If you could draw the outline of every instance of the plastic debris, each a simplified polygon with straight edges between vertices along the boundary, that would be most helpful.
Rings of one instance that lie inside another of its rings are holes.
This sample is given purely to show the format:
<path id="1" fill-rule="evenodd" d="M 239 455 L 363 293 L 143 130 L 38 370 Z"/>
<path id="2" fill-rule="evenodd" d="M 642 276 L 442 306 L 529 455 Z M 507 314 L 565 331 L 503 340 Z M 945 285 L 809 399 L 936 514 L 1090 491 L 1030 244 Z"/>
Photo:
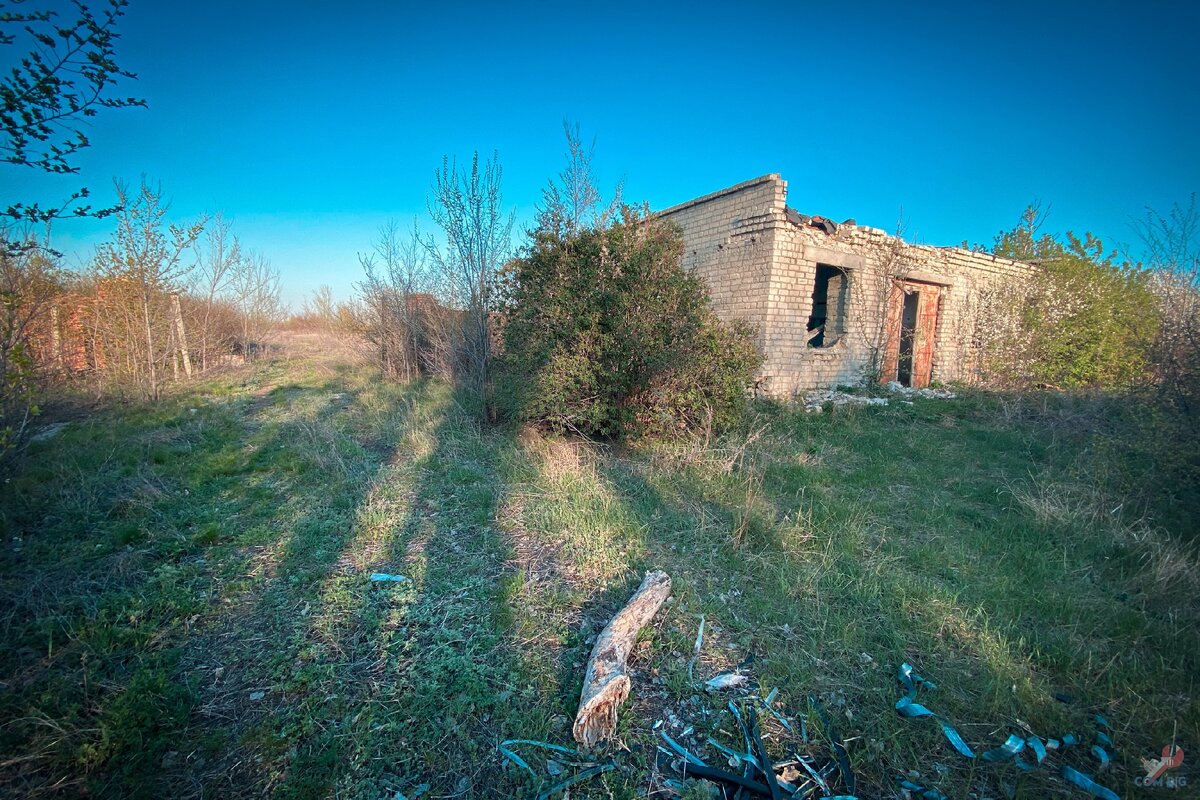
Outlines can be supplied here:
<path id="1" fill-rule="evenodd" d="M 902 789 L 909 793 L 911 797 L 920 798 L 923 800 L 950 800 L 946 795 L 940 792 L 935 789 L 924 787 L 906 779 L 900 779 L 899 784 Z"/>
<path id="2" fill-rule="evenodd" d="M 1035 735 L 1025 737 L 1011 733 L 1004 743 L 979 755 L 982 760 L 1001 764 L 1010 760 L 1022 771 L 1032 771 L 1042 767 L 1049 751 L 1061 751 L 1080 742 L 1073 734 L 1065 734 L 1061 739 L 1048 738 L 1044 740 Z M 930 689 L 937 688 L 934 684 L 917 674 L 909 663 L 901 664 L 897 678 L 907 691 L 905 696 L 896 703 L 896 710 L 903 716 L 913 718 L 931 716 L 939 722 L 947 739 L 957 752 L 966 758 L 973 759 L 975 754 L 950 724 L 924 706 L 915 702 L 918 686 L 923 685 Z M 1064 764 L 1059 771 L 1065 780 L 1103 800 L 1119 800 L 1118 795 L 1095 781 L 1092 777 Z M 931 800 L 944 800 L 945 796 L 936 791 L 901 781 L 901 786 L 914 796 Z M 1112 727 L 1102 715 L 1096 715 L 1096 740 L 1104 745 L 1113 746 L 1112 740 L 1104 730 Z M 1101 744 L 1092 745 L 1091 751 L 1100 763 L 1100 770 L 1106 769 L 1112 758 Z M 1033 754 L 1032 760 L 1027 757 L 1028 752 Z"/>
<path id="3" fill-rule="evenodd" d="M 380 573 L 372 573 L 369 579 L 373 582 L 405 582 L 410 579 L 405 576 L 396 574 Z"/>
<path id="4" fill-rule="evenodd" d="M 611 762 L 592 767 L 564 780 L 559 782 L 537 795 L 536 800 L 545 800 L 574 785 L 585 781 L 616 768 L 616 764 Z"/>
<path id="5" fill-rule="evenodd" d="M 694 666 L 699 656 L 702 647 L 705 627 L 705 616 L 701 613 L 698 631 L 693 650 L 693 653 L 688 665 L 688 670 L 689 680 L 692 680 Z"/>
<path id="6" fill-rule="evenodd" d="M 738 673 L 722 673 L 705 682 L 705 687 L 710 691 L 718 691 L 745 685 L 749 680 L 748 676 Z"/>

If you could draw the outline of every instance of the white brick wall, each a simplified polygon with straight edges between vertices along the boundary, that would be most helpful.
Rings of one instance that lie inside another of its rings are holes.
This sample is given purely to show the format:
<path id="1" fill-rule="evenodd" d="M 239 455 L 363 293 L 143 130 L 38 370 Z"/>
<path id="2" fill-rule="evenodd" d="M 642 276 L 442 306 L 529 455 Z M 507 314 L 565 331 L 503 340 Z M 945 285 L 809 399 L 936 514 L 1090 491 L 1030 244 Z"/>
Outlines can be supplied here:
<path id="1" fill-rule="evenodd" d="M 933 380 L 975 380 L 978 354 L 973 347 L 971 309 L 978 307 L 983 289 L 1001 282 L 1026 280 L 1035 268 L 1031 265 L 961 249 L 911 245 L 870 227 L 842 226 L 833 234 L 791 223 L 786 216 L 786 182 L 773 173 L 665 210 L 659 214 L 682 227 L 684 242 L 684 266 L 707 281 L 715 310 L 723 318 L 744 320 L 755 327 L 766 359 L 760 376 L 766 392 L 781 397 L 810 389 L 863 382 L 881 335 L 887 292 L 897 271 L 913 279 L 944 285 L 935 343 Z M 808 348 L 806 330 L 811 309 L 813 287 L 819 262 L 845 268 L 849 276 L 844 335 L 831 348 Z"/>

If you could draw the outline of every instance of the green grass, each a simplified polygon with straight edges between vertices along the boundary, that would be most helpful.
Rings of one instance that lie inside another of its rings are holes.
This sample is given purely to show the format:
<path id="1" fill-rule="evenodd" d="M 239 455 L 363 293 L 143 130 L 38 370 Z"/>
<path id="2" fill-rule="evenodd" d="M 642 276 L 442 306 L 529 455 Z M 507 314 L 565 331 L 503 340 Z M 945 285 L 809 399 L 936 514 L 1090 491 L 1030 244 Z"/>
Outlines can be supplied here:
<path id="1" fill-rule="evenodd" d="M 894 778 L 904 774 L 956 797 L 1083 797 L 1047 769 L 1025 775 L 1011 766 L 973 766 L 955 756 L 932 721 L 897 718 L 895 668 L 906 659 L 940 686 L 922 697 L 979 749 L 997 745 L 1012 731 L 1091 736 L 1095 712 L 1113 723 L 1117 760 L 1099 779 L 1122 795 L 1173 734 L 1190 754 L 1200 738 L 1198 614 L 1194 484 L 1173 477 L 1196 465 L 1185 456 L 1169 460 L 1160 439 L 1120 435 L 1156 421 L 1095 402 L 1013 400 L 982 395 L 812 415 L 764 406 L 736 433 L 710 447 L 643 443 L 625 449 L 477 426 L 445 385 L 387 385 L 369 367 L 297 357 L 203 383 L 152 406 L 112 408 L 73 421 L 54 439 L 32 444 L 0 493 L 0 793 L 13 796 L 394 797 L 428 783 L 430 796 L 514 796 L 550 785 L 543 758 L 529 761 L 544 777 L 534 780 L 497 754 L 503 738 L 529 738 L 567 744 L 590 642 L 648 569 L 665 568 L 674 578 L 674 595 L 634 649 L 634 693 L 621 715 L 618 769 L 571 790 L 577 797 L 642 797 L 655 780 L 653 725 L 662 718 L 673 736 L 690 722 L 699 733 L 683 741 L 709 757 L 701 734 L 730 727 L 698 682 L 746 661 L 762 692 L 778 686 L 780 707 L 820 729 L 804 698 L 818 695 L 845 740 L 865 797 L 899 797 Z M 766 732 L 778 754 L 806 747 L 771 722 Z M 701 613 L 707 633 L 691 678 L 687 669 Z M 375 571 L 404 574 L 406 583 L 370 583 Z M 1085 746 L 1064 761 L 1093 772 Z"/>

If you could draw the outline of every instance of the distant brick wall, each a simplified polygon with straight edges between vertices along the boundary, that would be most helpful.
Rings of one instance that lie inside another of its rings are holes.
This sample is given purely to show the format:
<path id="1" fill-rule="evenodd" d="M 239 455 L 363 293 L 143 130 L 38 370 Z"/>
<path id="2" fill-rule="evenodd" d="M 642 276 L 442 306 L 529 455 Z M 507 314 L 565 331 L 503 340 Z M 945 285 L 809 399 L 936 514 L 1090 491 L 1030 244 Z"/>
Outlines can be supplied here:
<path id="1" fill-rule="evenodd" d="M 980 348 L 977 317 L 989 294 L 1006 281 L 1026 281 L 1035 266 L 962 249 L 912 245 L 870 227 L 843 225 L 831 234 L 788 218 L 786 182 L 773 173 L 668 209 L 659 214 L 682 227 L 684 242 L 684 266 L 707 281 L 715 310 L 724 318 L 745 320 L 756 328 L 765 357 L 760 380 L 766 393 L 786 397 L 800 391 L 843 384 L 860 384 L 879 367 L 888 294 L 897 279 L 940 287 L 939 313 L 934 345 L 933 380 L 976 381 Z M 829 347 L 809 347 L 808 328 L 818 264 L 841 268 L 847 277 L 840 324 L 844 332 Z"/>

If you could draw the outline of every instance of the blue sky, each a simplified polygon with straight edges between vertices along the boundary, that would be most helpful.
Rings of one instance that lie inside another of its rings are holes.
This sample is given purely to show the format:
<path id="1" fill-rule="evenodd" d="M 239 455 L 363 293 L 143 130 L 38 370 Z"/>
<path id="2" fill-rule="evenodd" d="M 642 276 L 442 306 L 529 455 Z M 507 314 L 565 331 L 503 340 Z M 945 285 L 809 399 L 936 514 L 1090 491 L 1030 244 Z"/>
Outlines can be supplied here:
<path id="1" fill-rule="evenodd" d="M 525 222 L 563 159 L 562 119 L 569 116 L 597 141 L 596 167 L 602 187 L 626 180 L 626 197 L 661 208 L 767 172 L 780 172 L 789 182 L 789 203 L 802 211 L 894 230 L 902 211 L 909 239 L 935 244 L 990 240 L 1036 198 L 1050 206 L 1049 228 L 1093 231 L 1113 242 L 1134 242 L 1130 221 L 1148 205 L 1164 209 L 1200 188 L 1200 46 L 1200 2 L 786 4 L 782 3 L 407 5 L 402 3 L 133 0 L 122 25 L 117 61 L 140 76 L 120 91 L 144 96 L 150 107 L 104 113 L 87 128 L 93 145 L 79 161 L 81 176 L 59 180 L 4 166 L 4 195 L 52 199 L 83 183 L 102 201 L 112 198 L 111 178 L 159 180 L 179 219 L 223 209 L 246 246 L 265 254 L 280 268 L 293 303 L 324 282 L 346 297 L 360 274 L 356 254 L 369 248 L 380 224 L 424 214 L 428 187 L 443 155 L 500 152 L 506 198 Z M 77 265 L 112 226 L 73 220 L 56 225 L 53 241 Z"/>

